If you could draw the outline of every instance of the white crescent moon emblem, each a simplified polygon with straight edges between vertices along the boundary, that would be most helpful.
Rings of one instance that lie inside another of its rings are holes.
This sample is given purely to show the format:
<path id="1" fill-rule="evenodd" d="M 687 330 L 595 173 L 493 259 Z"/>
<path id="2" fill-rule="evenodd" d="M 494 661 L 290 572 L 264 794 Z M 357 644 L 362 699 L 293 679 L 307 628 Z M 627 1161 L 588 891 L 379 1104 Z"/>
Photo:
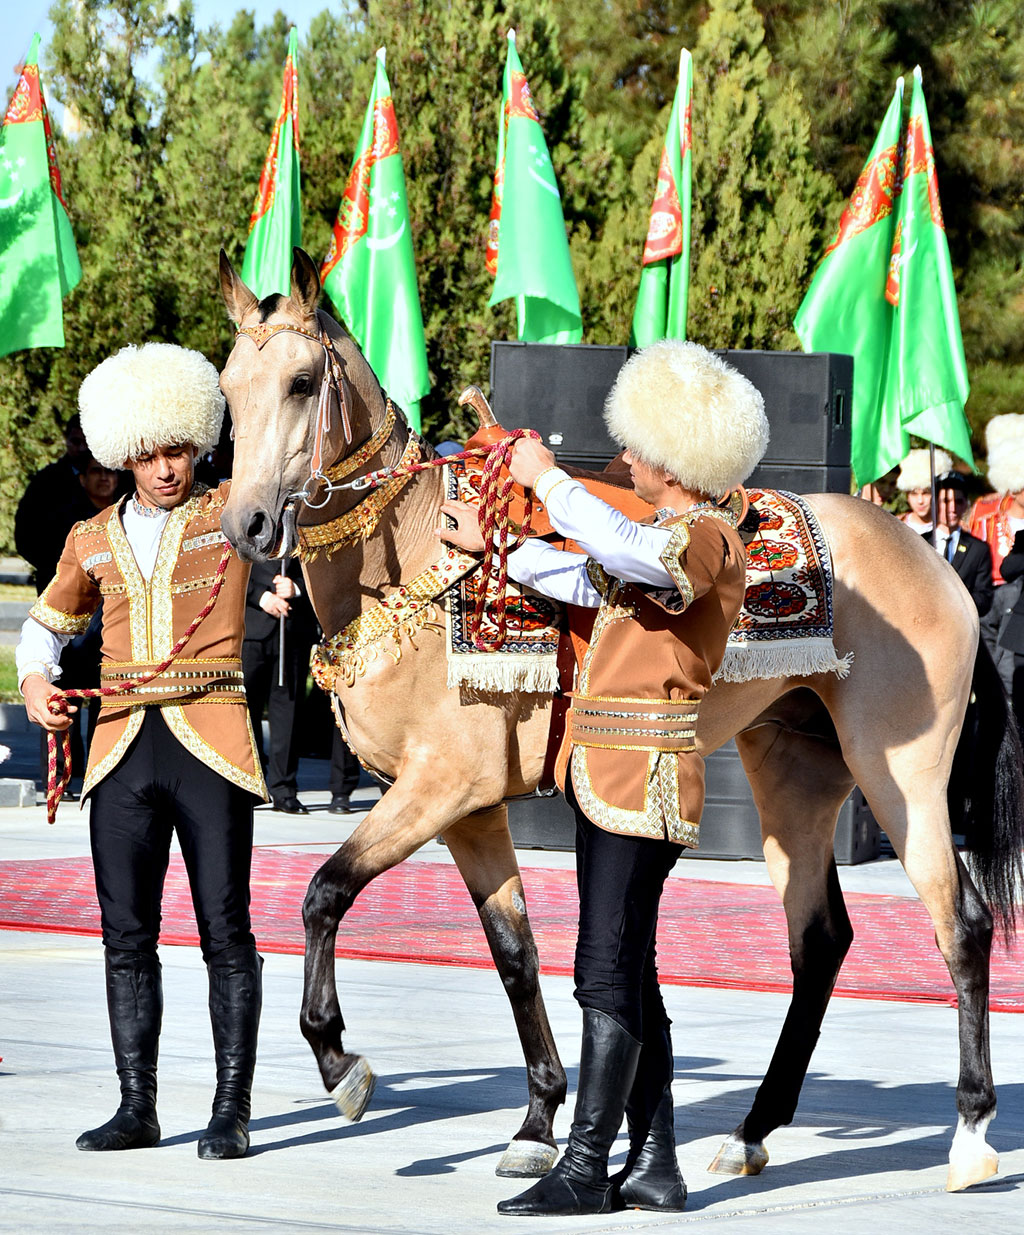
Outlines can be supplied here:
<path id="1" fill-rule="evenodd" d="M 19 190 L 17 193 L 7 198 L 0 199 L 0 209 L 6 208 L 14 205 L 20 198 L 23 194 L 23 190 Z"/>
<path id="2" fill-rule="evenodd" d="M 557 186 L 548 181 L 539 175 L 532 167 L 528 167 L 528 171 L 531 177 L 540 185 L 551 193 L 557 198 L 560 196 Z"/>
<path id="3" fill-rule="evenodd" d="M 406 223 L 404 218 L 398 230 L 387 236 L 379 238 L 374 238 L 367 235 L 366 239 L 367 247 L 373 250 L 383 250 L 388 249 L 397 244 L 404 232 Z"/>

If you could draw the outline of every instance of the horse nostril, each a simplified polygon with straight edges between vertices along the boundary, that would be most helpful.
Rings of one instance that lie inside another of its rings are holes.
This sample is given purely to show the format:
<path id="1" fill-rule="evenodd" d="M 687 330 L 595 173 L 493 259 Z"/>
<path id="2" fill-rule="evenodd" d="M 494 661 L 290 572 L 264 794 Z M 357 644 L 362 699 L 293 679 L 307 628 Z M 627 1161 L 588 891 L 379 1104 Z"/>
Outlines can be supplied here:
<path id="1" fill-rule="evenodd" d="M 246 537 L 250 544 L 258 551 L 263 552 L 268 548 L 273 532 L 272 523 L 267 513 L 261 510 L 256 510 L 250 517 L 246 530 Z"/>

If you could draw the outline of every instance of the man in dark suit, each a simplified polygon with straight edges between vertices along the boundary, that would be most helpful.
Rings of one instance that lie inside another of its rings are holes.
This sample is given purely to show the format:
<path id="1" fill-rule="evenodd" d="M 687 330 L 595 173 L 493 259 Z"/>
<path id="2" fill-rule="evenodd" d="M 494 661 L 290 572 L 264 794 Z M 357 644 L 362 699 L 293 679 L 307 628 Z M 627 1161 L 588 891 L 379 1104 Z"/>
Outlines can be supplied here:
<path id="1" fill-rule="evenodd" d="M 968 507 L 965 480 L 958 472 L 948 472 L 936 479 L 939 513 L 937 528 L 923 535 L 950 563 L 969 591 L 981 617 L 988 613 L 993 601 L 992 559 L 988 543 L 973 536 L 961 527 L 961 521 Z"/>
<path id="2" fill-rule="evenodd" d="M 304 814 L 308 812 L 297 796 L 297 774 L 300 744 L 298 716 L 304 700 L 311 648 L 316 638 L 316 622 L 309 602 L 302 592 L 301 573 L 298 562 L 292 558 L 286 566 L 278 560 L 253 564 L 246 596 L 245 635 L 242 645 L 242 661 L 248 706 L 265 771 L 267 786 L 276 809 L 292 814 Z M 270 734 L 269 756 L 264 753 L 262 738 L 262 717 L 266 709 Z M 283 685 L 279 685 L 280 645 L 280 618 L 285 622 L 284 638 Z"/>

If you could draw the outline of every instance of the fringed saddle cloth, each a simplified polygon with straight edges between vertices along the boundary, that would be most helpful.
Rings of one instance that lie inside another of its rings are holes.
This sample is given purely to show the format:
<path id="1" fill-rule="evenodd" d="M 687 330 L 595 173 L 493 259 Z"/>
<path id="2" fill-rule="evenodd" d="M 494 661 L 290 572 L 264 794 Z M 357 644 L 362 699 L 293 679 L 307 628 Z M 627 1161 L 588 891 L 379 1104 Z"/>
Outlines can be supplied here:
<path id="1" fill-rule="evenodd" d="M 833 643 L 833 577 L 830 551 L 817 518 L 802 497 L 783 491 L 750 489 L 747 496 L 760 517 L 760 525 L 747 547 L 747 595 L 716 680 L 736 681 L 834 672 L 842 678 L 849 672 L 853 655 L 838 656 Z M 448 685 L 490 691 L 552 692 L 559 686 L 558 652 L 565 625 L 561 604 L 509 583 L 507 593 L 507 631 L 503 651 L 482 654 L 474 647 L 467 633 L 480 586 L 479 571 L 458 580 L 445 594 L 445 614 L 448 639 Z M 457 463 L 445 468 L 447 497 L 478 505 L 480 474 Z M 485 634 L 493 636 L 493 622 L 485 612 Z"/>
<path id="2" fill-rule="evenodd" d="M 725 658 L 716 681 L 735 681 L 816 674 L 831 671 L 844 678 L 851 668 L 852 653 L 839 657 L 833 644 L 833 571 L 829 548 L 815 514 L 802 498 L 787 491 L 750 489 L 747 497 L 760 516 L 760 524 L 747 547 L 746 591 L 743 608 L 728 642 Z"/>

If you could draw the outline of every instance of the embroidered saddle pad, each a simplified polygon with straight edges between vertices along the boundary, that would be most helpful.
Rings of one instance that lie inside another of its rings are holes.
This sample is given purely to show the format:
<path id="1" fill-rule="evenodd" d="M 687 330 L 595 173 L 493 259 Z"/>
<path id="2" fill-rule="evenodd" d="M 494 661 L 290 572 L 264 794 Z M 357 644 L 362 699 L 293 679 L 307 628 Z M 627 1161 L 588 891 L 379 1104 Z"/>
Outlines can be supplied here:
<path id="1" fill-rule="evenodd" d="M 787 491 L 750 489 L 747 497 L 760 516 L 759 526 L 747 548 L 746 592 L 743 607 L 728 642 L 725 660 L 715 680 L 736 681 L 834 672 L 845 678 L 852 664 L 852 654 L 838 656 L 833 643 L 833 576 L 830 550 L 815 514 L 802 498 Z"/>

